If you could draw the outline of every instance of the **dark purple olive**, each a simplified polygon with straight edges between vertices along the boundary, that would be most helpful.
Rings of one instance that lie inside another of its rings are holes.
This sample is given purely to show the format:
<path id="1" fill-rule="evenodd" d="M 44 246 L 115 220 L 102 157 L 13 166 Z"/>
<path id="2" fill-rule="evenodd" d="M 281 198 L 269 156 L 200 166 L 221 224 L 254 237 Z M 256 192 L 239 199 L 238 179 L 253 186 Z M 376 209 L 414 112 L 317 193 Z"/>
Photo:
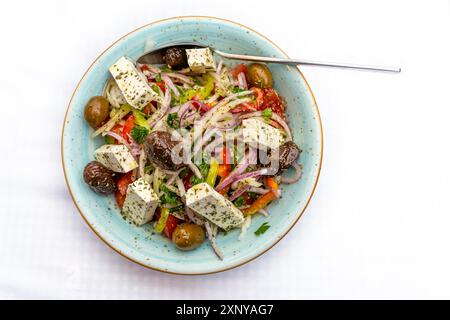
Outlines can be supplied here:
<path id="1" fill-rule="evenodd" d="M 168 66 L 175 70 L 177 70 L 188 67 L 186 51 L 184 49 L 177 47 L 173 47 L 168 49 L 167 49 L 163 57 L 163 59 Z"/>
<path id="2" fill-rule="evenodd" d="M 96 192 L 100 194 L 108 194 L 113 193 L 116 189 L 116 184 L 114 180 L 114 172 L 110 170 L 97 161 L 92 161 L 88 163 L 84 169 L 83 176 L 85 182 Z"/>
<path id="3" fill-rule="evenodd" d="M 301 151 L 297 145 L 293 142 L 292 141 L 288 141 L 279 147 L 279 153 L 278 151 L 279 157 L 279 165 L 281 170 L 285 170 L 289 168 L 294 161 L 296 161 L 299 156 Z"/>
<path id="4" fill-rule="evenodd" d="M 182 146 L 180 141 L 172 140 L 172 135 L 168 132 L 158 131 L 154 131 L 146 138 L 144 147 L 146 152 L 147 158 L 155 165 L 165 170 L 174 171 L 178 170 L 185 166 L 182 162 Z"/>
<path id="5" fill-rule="evenodd" d="M 282 145 L 277 149 L 273 149 L 270 154 L 271 155 L 265 156 L 260 154 L 259 157 L 260 163 L 260 167 L 272 168 L 271 174 L 275 175 L 281 171 L 289 168 L 293 162 L 295 162 L 300 155 L 301 151 L 297 145 L 293 141 L 288 141 Z"/>

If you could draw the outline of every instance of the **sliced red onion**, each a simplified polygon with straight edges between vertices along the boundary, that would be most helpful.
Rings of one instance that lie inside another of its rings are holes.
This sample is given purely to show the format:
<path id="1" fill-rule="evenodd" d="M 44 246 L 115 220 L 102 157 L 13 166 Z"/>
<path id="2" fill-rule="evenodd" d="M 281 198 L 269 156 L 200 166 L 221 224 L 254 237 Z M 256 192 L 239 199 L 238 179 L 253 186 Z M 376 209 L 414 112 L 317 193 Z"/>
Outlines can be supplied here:
<path id="1" fill-rule="evenodd" d="M 201 179 L 203 178 L 201 173 L 196 165 L 190 161 L 188 162 L 188 166 L 197 178 Z"/>
<path id="2" fill-rule="evenodd" d="M 264 209 L 259 209 L 257 213 L 259 213 L 266 217 L 269 217 L 269 213 Z"/>
<path id="3" fill-rule="evenodd" d="M 151 117 L 148 121 L 150 128 L 153 128 L 159 121 L 166 114 L 170 107 L 171 96 L 170 91 L 166 85 L 166 89 L 163 100 L 161 104 L 159 109 L 156 110 L 156 111 Z"/>
<path id="4" fill-rule="evenodd" d="M 220 60 L 217 67 L 216 72 L 218 74 L 220 74 L 222 70 L 223 64 L 224 63 L 222 59 L 220 59 Z"/>
<path id="5" fill-rule="evenodd" d="M 191 72 L 190 68 L 184 68 L 180 70 L 177 70 L 177 74 L 183 74 L 183 75 L 191 73 Z"/>
<path id="6" fill-rule="evenodd" d="M 261 194 L 266 194 L 268 192 L 272 190 L 256 187 L 249 187 L 251 188 L 247 191 L 254 193 L 259 194 L 263 195 Z"/>
<path id="7" fill-rule="evenodd" d="M 287 124 L 277 113 L 273 112 L 272 113 L 272 119 L 279 123 L 283 128 L 287 135 L 289 140 L 292 140 L 292 135 L 289 127 Z"/>
<path id="8" fill-rule="evenodd" d="M 192 107 L 192 103 L 193 102 L 189 101 L 183 104 L 179 107 L 178 115 L 181 120 L 185 114 Z"/>
<path id="9" fill-rule="evenodd" d="M 248 87 L 245 75 L 243 72 L 242 72 L 238 74 L 238 78 L 239 88 L 247 91 Z"/>
<path id="10" fill-rule="evenodd" d="M 221 190 L 238 179 L 247 168 L 249 166 L 249 162 L 248 160 L 250 156 L 251 158 L 250 150 L 249 152 L 244 158 L 242 163 L 238 164 L 236 168 L 215 188 L 216 192 Z"/>
<path id="11" fill-rule="evenodd" d="M 206 220 L 205 224 L 206 232 L 212 248 L 216 255 L 222 260 L 224 259 L 224 256 L 220 249 L 217 245 L 216 240 L 217 226 L 212 226 L 210 222 Z"/>
<path id="12" fill-rule="evenodd" d="M 144 171 L 145 167 L 146 156 L 145 152 L 142 151 L 144 150 L 141 150 L 139 158 L 139 164 L 138 177 L 144 177 L 145 173 Z"/>
<path id="13" fill-rule="evenodd" d="M 277 113 L 273 112 L 272 113 L 271 119 L 278 123 L 283 129 L 286 133 L 288 137 L 288 140 L 292 140 L 292 135 L 289 127 L 285 121 L 277 114 Z M 258 112 L 247 113 L 240 116 L 240 119 L 253 118 L 258 117 L 262 117 L 262 111 L 256 111 Z"/>
<path id="14" fill-rule="evenodd" d="M 230 95 L 223 99 L 215 106 L 206 112 L 202 117 L 202 121 L 205 123 L 215 114 L 218 109 L 227 104 L 232 100 L 238 97 L 240 97 L 248 95 L 253 94 L 253 91 L 249 90 L 245 91 L 244 91 Z"/>
<path id="15" fill-rule="evenodd" d="M 186 117 L 181 119 L 180 122 L 180 127 L 185 127 L 190 124 L 194 123 L 196 120 L 200 119 L 200 115 L 196 112 L 193 113 Z"/>
<path id="16" fill-rule="evenodd" d="M 230 196 L 229 200 L 232 201 L 233 201 L 245 192 L 250 188 L 250 185 L 247 184 L 238 189 Z"/>
<path id="17" fill-rule="evenodd" d="M 263 169 L 258 170 L 245 173 L 241 174 L 242 175 L 235 176 L 235 178 L 233 182 L 236 181 L 238 181 L 249 178 L 254 178 L 267 174 L 269 170 L 267 168 L 263 168 Z"/>
<path id="18" fill-rule="evenodd" d="M 141 147 L 129 134 L 128 137 L 130 141 L 131 152 L 133 156 L 137 159 L 140 157 L 141 151 Z"/>
<path id="19" fill-rule="evenodd" d="M 174 95 L 178 98 L 180 95 L 179 91 L 178 90 L 170 78 L 165 74 L 164 73 L 161 77 L 165 84 L 173 91 Z"/>
<path id="20" fill-rule="evenodd" d="M 183 74 L 177 73 L 163 73 L 162 76 L 168 76 L 168 77 L 176 79 L 188 84 L 193 85 L 194 83 L 194 81 L 189 77 Z"/>
<path id="21" fill-rule="evenodd" d="M 171 177 L 167 182 L 166 184 L 168 185 L 172 185 L 175 181 L 179 174 L 183 169 L 181 169 L 173 173 Z"/>
<path id="22" fill-rule="evenodd" d="M 177 107 L 173 107 L 168 110 L 168 113 L 178 113 L 181 107 L 182 106 L 175 106 Z"/>
<path id="23" fill-rule="evenodd" d="M 239 124 L 239 122 L 238 121 L 234 119 L 229 119 L 231 120 L 227 120 L 220 122 L 219 122 L 212 126 L 212 127 L 222 131 L 236 128 Z"/>
<path id="24" fill-rule="evenodd" d="M 188 217 L 190 221 L 200 226 L 204 226 L 205 224 L 205 220 L 202 218 L 196 215 L 190 208 L 186 206 L 185 208 L 185 212 Z"/>
<path id="25" fill-rule="evenodd" d="M 139 156 L 141 152 L 140 151 L 140 147 L 138 144 L 137 146 L 133 144 L 128 143 L 121 135 L 111 131 L 107 131 L 102 134 L 110 136 L 115 139 L 120 143 L 126 146 L 132 155 L 137 159 Z M 130 141 L 134 142 L 134 140 L 132 140 Z"/>
<path id="26" fill-rule="evenodd" d="M 177 176 L 176 179 L 177 186 L 181 197 L 183 197 L 184 196 L 186 192 L 183 181 L 178 177 L 180 176 Z"/>
<path id="27" fill-rule="evenodd" d="M 238 125 L 239 125 L 239 121 L 237 116 L 231 113 L 227 112 L 221 117 L 219 119 L 215 124 L 211 125 L 214 128 L 216 128 L 220 130 L 228 130 L 234 128 Z"/>
<path id="28" fill-rule="evenodd" d="M 239 116 L 240 119 L 244 119 L 256 117 L 261 117 L 262 115 L 262 111 L 255 111 L 257 112 L 245 113 Z"/>
<path id="29" fill-rule="evenodd" d="M 240 164 L 230 173 L 228 177 L 227 177 L 214 189 L 217 191 L 219 191 L 226 187 L 230 184 L 233 183 L 240 174 L 245 171 L 249 164 L 246 160 L 245 162 Z"/>
<path id="30" fill-rule="evenodd" d="M 301 178 L 302 174 L 302 169 L 300 165 L 298 163 L 294 162 L 291 166 L 295 169 L 295 173 L 294 176 L 290 177 L 286 177 L 282 176 L 281 181 L 282 183 L 287 184 L 292 184 L 296 182 Z"/>
<path id="31" fill-rule="evenodd" d="M 220 94 L 214 94 L 214 95 L 209 98 L 209 99 L 204 101 L 205 103 L 210 104 L 216 102 L 220 96 L 218 95 Z"/>

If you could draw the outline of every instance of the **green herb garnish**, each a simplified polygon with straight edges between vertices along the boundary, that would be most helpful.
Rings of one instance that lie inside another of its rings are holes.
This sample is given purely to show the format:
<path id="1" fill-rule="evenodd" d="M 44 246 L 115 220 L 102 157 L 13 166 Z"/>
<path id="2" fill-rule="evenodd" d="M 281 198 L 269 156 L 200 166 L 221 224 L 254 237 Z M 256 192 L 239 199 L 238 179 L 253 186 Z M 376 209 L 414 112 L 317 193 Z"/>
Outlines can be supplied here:
<path id="1" fill-rule="evenodd" d="M 258 236 L 266 232 L 270 227 L 270 225 L 266 222 L 265 222 L 253 233 Z"/>
<path id="2" fill-rule="evenodd" d="M 205 163 L 201 163 L 198 167 L 204 179 L 207 175 L 209 170 L 209 165 Z"/>
<path id="3" fill-rule="evenodd" d="M 179 203 L 177 195 L 169 189 L 163 183 L 160 187 L 160 190 L 163 191 L 163 194 L 160 199 L 162 204 L 167 204 L 178 205 Z"/>
<path id="4" fill-rule="evenodd" d="M 240 207 L 244 205 L 245 204 L 245 200 L 243 196 L 240 196 L 233 201 L 233 202 L 236 207 Z"/>
<path id="5" fill-rule="evenodd" d="M 198 178 L 194 175 L 193 174 L 190 178 L 190 182 L 192 186 L 204 182 L 208 174 L 209 169 L 209 165 L 205 163 L 200 163 L 202 164 L 198 165 L 198 168 L 203 178 Z"/>
<path id="6" fill-rule="evenodd" d="M 262 113 L 263 118 L 267 121 L 271 119 L 272 117 L 272 109 L 268 108 L 267 108 L 263 110 Z"/>
<path id="7" fill-rule="evenodd" d="M 161 82 L 162 80 L 161 74 L 159 73 L 155 75 L 155 81 L 157 82 Z"/>
<path id="8" fill-rule="evenodd" d="M 174 206 L 176 207 L 169 208 L 169 212 L 173 213 L 174 212 L 183 211 L 184 209 L 184 205 L 180 205 L 178 206 Z"/>
<path id="9" fill-rule="evenodd" d="M 244 89 L 240 89 L 239 87 L 232 87 L 231 90 L 232 93 L 239 93 L 245 91 Z"/>
<path id="10" fill-rule="evenodd" d="M 174 129 L 178 129 L 179 127 L 179 121 L 178 114 L 175 112 L 173 113 L 168 114 L 167 121 L 168 126 Z"/>
<path id="11" fill-rule="evenodd" d="M 144 142 L 144 140 L 147 136 L 149 134 L 149 130 L 146 128 L 138 125 L 134 127 L 131 132 L 131 136 L 136 142 L 140 144 Z"/>

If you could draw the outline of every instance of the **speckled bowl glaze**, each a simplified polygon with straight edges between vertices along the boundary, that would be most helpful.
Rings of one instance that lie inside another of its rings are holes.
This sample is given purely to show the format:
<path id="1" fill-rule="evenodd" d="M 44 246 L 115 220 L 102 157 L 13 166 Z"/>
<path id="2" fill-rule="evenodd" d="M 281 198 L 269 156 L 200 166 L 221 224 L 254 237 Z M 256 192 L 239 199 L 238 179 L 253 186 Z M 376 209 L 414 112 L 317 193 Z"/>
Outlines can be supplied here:
<path id="1" fill-rule="evenodd" d="M 216 257 L 207 241 L 195 251 L 178 251 L 167 238 L 152 232 L 152 227 L 149 223 L 143 227 L 137 227 L 126 222 L 122 217 L 115 203 L 113 196 L 106 197 L 97 195 L 84 182 L 82 176 L 83 168 L 93 157 L 94 150 L 103 143 L 101 138 L 90 139 L 91 130 L 83 118 L 84 107 L 91 96 L 100 95 L 109 75 L 108 67 L 124 55 L 137 59 L 145 50 L 152 46 L 159 47 L 172 42 L 197 41 L 227 52 L 282 57 L 287 56 L 275 44 L 255 31 L 236 23 L 212 17 L 178 17 L 155 22 L 133 31 L 116 42 L 98 57 L 83 76 L 72 97 L 64 121 L 62 139 L 62 161 L 68 189 L 81 215 L 95 233 L 110 247 L 128 259 L 149 268 L 170 273 L 183 274 L 203 274 L 219 272 L 230 269 L 250 261 L 265 252 L 278 242 L 295 224 L 303 213 L 311 198 L 318 180 L 322 158 L 322 131 L 319 113 L 312 93 L 305 79 L 297 68 L 271 64 L 276 89 L 287 101 L 287 115 L 295 141 L 303 151 L 299 160 L 303 168 L 303 177 L 297 184 L 282 186 L 282 198 L 267 207 L 271 218 L 256 216 L 243 240 L 238 241 L 239 229 L 218 237 L 218 244 L 224 252 L 225 258 L 222 262 Z M 268 221 L 271 227 L 263 235 L 257 236 L 253 233 L 264 221 Z M 225 61 L 229 64 L 236 64 L 236 61 Z"/>

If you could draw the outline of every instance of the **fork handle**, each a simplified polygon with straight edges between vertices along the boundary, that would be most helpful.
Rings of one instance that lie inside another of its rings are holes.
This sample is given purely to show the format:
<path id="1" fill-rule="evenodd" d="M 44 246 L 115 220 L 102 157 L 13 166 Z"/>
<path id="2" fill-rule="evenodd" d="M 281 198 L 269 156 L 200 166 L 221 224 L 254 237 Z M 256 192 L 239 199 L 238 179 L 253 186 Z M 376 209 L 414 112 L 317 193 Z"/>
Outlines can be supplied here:
<path id="1" fill-rule="evenodd" d="M 290 65 L 308 65 L 321 66 L 343 68 L 365 70 L 369 70 L 391 72 L 401 72 L 401 68 L 397 67 L 381 66 L 364 65 L 343 63 L 327 62 L 314 61 L 308 60 L 283 58 L 267 57 L 246 55 L 226 53 L 218 50 L 213 51 L 224 58 L 237 59 L 247 61 L 254 61 L 261 62 L 276 63 Z"/>

